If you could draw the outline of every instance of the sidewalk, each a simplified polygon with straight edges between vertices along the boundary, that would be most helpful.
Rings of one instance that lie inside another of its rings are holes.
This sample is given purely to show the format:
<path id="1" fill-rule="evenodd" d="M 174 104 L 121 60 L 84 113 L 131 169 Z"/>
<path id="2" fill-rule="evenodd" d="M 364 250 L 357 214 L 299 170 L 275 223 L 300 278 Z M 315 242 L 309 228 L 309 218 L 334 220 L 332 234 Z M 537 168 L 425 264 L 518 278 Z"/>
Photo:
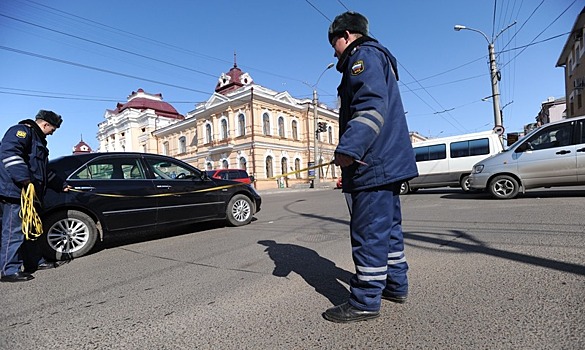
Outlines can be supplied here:
<path id="1" fill-rule="evenodd" d="M 323 182 L 318 184 L 315 188 L 310 188 L 310 184 L 297 185 L 292 187 L 284 188 L 277 188 L 261 190 L 255 190 L 261 195 L 275 194 L 282 193 L 292 193 L 309 191 L 324 190 L 328 190 L 335 189 L 337 183 L 333 182 Z"/>

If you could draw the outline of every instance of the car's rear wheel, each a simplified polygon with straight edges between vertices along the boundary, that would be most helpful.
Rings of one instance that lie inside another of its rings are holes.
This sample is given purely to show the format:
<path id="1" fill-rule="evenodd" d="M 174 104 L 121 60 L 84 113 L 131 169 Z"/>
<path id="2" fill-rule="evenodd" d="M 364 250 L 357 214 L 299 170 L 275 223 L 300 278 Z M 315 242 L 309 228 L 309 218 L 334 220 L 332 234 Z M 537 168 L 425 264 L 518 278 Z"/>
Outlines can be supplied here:
<path id="1" fill-rule="evenodd" d="M 470 184 L 469 180 L 470 176 L 468 175 L 464 175 L 461 179 L 460 181 L 460 185 L 463 191 L 465 192 L 469 192 L 470 190 Z"/>
<path id="2" fill-rule="evenodd" d="M 43 245 L 43 252 L 46 257 L 52 260 L 66 260 L 79 257 L 88 253 L 94 246 L 97 240 L 98 230 L 94 220 L 86 214 L 82 212 L 73 210 L 66 211 L 55 213 L 44 219 L 45 235 L 42 239 Z"/>
<path id="3" fill-rule="evenodd" d="M 490 182 L 489 187 L 489 191 L 491 195 L 495 198 L 500 199 L 511 199 L 516 197 L 519 192 L 520 187 L 518 181 L 514 177 L 507 175 L 498 175 Z"/>
<path id="4" fill-rule="evenodd" d="M 408 182 L 402 182 L 400 188 L 400 194 L 403 195 L 407 194 L 411 191 Z"/>
<path id="5" fill-rule="evenodd" d="M 226 213 L 227 219 L 230 225 L 235 226 L 240 226 L 245 225 L 251 222 L 253 214 L 253 204 L 251 200 L 246 195 L 238 194 L 232 197 L 227 206 Z"/>

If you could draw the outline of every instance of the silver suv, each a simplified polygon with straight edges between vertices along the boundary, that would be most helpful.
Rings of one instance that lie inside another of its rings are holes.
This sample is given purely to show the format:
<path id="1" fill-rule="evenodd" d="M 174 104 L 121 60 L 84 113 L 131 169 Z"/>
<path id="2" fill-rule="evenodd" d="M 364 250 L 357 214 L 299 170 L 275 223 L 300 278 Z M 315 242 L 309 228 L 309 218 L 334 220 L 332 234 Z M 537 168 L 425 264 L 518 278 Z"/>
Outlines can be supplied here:
<path id="1" fill-rule="evenodd" d="M 470 185 L 471 189 L 486 190 L 494 197 L 500 199 L 506 199 L 515 198 L 519 192 L 530 188 L 581 185 L 585 185 L 585 116 L 581 116 L 546 124 L 534 130 L 502 152 L 485 159 L 474 165 L 470 179 Z"/>

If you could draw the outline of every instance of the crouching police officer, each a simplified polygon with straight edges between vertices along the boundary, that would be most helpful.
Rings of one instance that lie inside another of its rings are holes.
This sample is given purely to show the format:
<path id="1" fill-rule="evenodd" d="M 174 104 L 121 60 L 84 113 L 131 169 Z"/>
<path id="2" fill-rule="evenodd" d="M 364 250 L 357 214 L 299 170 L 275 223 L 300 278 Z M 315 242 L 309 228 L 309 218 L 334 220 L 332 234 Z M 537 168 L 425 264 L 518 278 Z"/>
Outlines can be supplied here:
<path id="1" fill-rule="evenodd" d="M 328 38 L 338 59 L 337 70 L 343 74 L 338 90 L 341 104 L 339 112 L 339 143 L 335 151 L 335 164 L 342 167 L 343 188 L 351 215 L 350 227 L 352 254 L 356 272 L 350 281 L 350 296 L 348 302 L 326 310 L 323 316 L 328 320 L 342 323 L 360 321 L 378 317 L 382 299 L 400 303 L 405 302 L 408 294 L 407 265 L 404 250 L 399 191 L 401 182 L 417 176 L 417 169 L 402 103 L 397 83 L 398 78 L 396 60 L 388 50 L 368 35 L 368 21 L 363 15 L 353 12 L 346 12 L 336 17 L 329 27 Z"/>
<path id="2" fill-rule="evenodd" d="M 30 280 L 34 278 L 31 273 L 37 270 L 52 268 L 59 266 L 56 262 L 48 262 L 43 259 L 38 245 L 39 241 L 26 240 L 22 228 L 22 220 L 19 214 L 21 207 L 21 191 L 32 183 L 40 203 L 48 185 L 57 190 L 68 190 L 64 185 L 55 179 L 51 182 L 48 181 L 47 166 L 49 152 L 47 146 L 46 136 L 51 135 L 61 126 L 62 120 L 61 116 L 51 111 L 41 110 L 36 116 L 36 120 L 26 119 L 8 129 L 0 144 L 0 206 L 2 214 L 2 242 L 0 248 L 0 282 L 18 282 Z"/>

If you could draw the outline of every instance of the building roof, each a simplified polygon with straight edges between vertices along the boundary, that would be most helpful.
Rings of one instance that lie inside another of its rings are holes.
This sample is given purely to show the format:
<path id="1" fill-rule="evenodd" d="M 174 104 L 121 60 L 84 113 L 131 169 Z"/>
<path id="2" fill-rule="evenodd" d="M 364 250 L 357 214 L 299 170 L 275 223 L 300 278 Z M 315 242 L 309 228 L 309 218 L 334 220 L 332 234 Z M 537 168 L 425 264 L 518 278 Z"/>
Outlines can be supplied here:
<path id="1" fill-rule="evenodd" d="M 224 95 L 239 88 L 243 86 L 252 84 L 253 80 L 248 73 L 244 73 L 241 69 L 237 67 L 236 56 L 234 53 L 234 66 L 226 73 L 222 73 L 219 78 L 215 90 L 216 93 L 224 94 Z"/>
<path id="2" fill-rule="evenodd" d="M 143 89 L 139 89 L 135 92 L 133 91 L 126 103 L 118 103 L 113 113 L 117 114 L 127 109 L 136 109 L 140 110 L 153 109 L 156 115 L 177 119 L 185 119 L 173 106 L 166 102 L 162 101 L 162 94 L 151 94 L 145 93 Z"/>
<path id="3" fill-rule="evenodd" d="M 73 154 L 88 153 L 89 153 L 93 152 L 90 146 L 81 139 L 79 143 L 73 147 Z"/>

